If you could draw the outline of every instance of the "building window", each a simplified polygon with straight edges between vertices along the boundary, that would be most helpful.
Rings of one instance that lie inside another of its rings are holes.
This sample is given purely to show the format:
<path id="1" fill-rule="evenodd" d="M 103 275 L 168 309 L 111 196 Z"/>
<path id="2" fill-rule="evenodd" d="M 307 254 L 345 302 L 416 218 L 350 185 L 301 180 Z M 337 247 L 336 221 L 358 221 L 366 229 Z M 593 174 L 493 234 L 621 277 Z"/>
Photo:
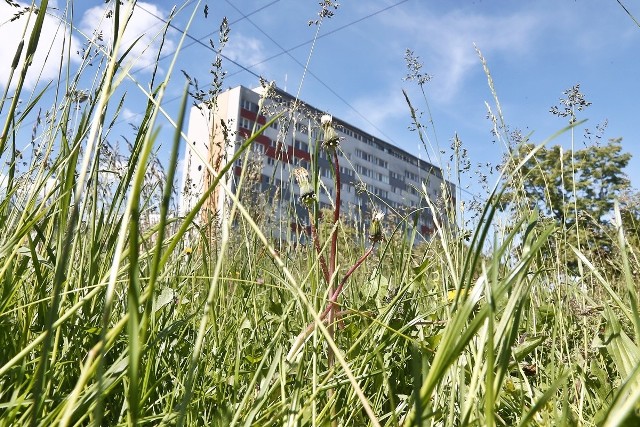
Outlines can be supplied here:
<path id="1" fill-rule="evenodd" d="M 367 188 L 368 192 L 377 196 L 387 198 L 388 196 L 388 192 L 385 190 L 380 189 L 371 185 L 367 184 Z"/>
<path id="2" fill-rule="evenodd" d="M 351 160 L 351 153 L 347 153 L 342 150 L 338 151 L 338 156 L 342 158 L 346 158 L 350 160 Z"/>
<path id="3" fill-rule="evenodd" d="M 251 121 L 245 118 L 241 118 L 239 122 L 239 126 L 242 128 L 249 130 L 251 130 L 253 126 Z"/>
<path id="4" fill-rule="evenodd" d="M 343 166 L 341 166 L 340 169 L 341 173 L 347 176 L 352 177 L 354 176 L 354 172 L 353 170 Z"/>
<path id="5" fill-rule="evenodd" d="M 243 109 L 256 113 L 259 111 L 259 108 L 257 104 L 252 102 L 245 99 L 246 100 L 242 100 L 241 105 Z"/>
<path id="6" fill-rule="evenodd" d="M 355 153 L 356 157 L 357 157 L 366 161 L 371 161 L 371 158 L 372 156 L 365 152 L 359 149 L 356 149 Z"/>
<path id="7" fill-rule="evenodd" d="M 369 176 L 369 169 L 359 164 L 356 164 L 355 166 L 356 172 L 363 176 Z"/>
<path id="8" fill-rule="evenodd" d="M 419 179 L 418 175 L 410 171 L 405 171 L 405 178 L 407 178 L 417 182 L 419 181 Z"/>
<path id="9" fill-rule="evenodd" d="M 308 152 L 308 144 L 299 140 L 295 140 L 295 149 L 300 150 L 306 152 Z"/>
<path id="10" fill-rule="evenodd" d="M 376 164 L 381 167 L 386 168 L 384 169 L 388 168 L 388 162 L 385 160 L 378 158 L 376 158 Z"/>

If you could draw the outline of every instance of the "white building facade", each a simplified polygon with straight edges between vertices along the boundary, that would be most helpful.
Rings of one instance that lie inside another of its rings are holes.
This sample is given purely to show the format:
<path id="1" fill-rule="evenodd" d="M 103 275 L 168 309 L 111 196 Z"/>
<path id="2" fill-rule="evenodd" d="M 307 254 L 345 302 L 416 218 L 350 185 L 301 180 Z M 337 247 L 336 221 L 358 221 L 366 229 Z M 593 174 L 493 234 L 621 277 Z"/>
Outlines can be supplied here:
<path id="1" fill-rule="evenodd" d="M 250 89 L 239 85 L 222 93 L 217 97 L 213 113 L 200 105 L 191 109 L 187 134 L 189 145 L 185 153 L 182 188 L 179 205 L 181 216 L 192 208 L 211 182 L 213 170 L 217 173 L 233 156 L 244 140 L 276 114 L 283 112 L 279 119 L 256 138 L 251 147 L 252 157 L 260 163 L 260 191 L 266 198 L 279 205 L 276 210 L 278 216 L 296 211 L 297 218 L 289 224 L 292 228 L 299 228 L 304 211 L 297 202 L 298 189 L 292 173 L 295 168 L 302 167 L 309 171 L 316 170 L 322 182 L 317 196 L 321 208 L 333 206 L 335 198 L 330 156 L 320 145 L 323 134 L 319 119 L 324 113 L 279 89 L 270 89 L 268 98 L 264 88 Z M 338 150 L 340 166 L 341 194 L 341 211 L 356 221 L 366 221 L 372 210 L 386 212 L 415 212 L 417 231 L 427 239 L 434 231 L 433 214 L 425 200 L 425 189 L 433 204 L 455 206 L 455 186 L 444 179 L 441 169 L 395 146 L 334 117 L 333 124 L 341 140 Z M 213 193 L 210 205 L 224 221 L 230 197 L 220 188 Z M 231 192 L 242 171 L 243 161 L 237 161 L 222 181 Z"/>

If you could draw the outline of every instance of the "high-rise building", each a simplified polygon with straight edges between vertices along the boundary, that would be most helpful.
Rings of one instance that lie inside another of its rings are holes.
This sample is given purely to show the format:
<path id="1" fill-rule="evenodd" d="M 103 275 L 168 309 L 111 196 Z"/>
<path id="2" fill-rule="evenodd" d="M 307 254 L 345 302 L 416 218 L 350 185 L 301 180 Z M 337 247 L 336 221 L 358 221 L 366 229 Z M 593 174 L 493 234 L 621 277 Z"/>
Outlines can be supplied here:
<path id="1" fill-rule="evenodd" d="M 334 200 L 333 175 L 329 153 L 318 145 L 323 136 L 320 118 L 325 113 L 276 88 L 260 88 L 254 89 L 238 86 L 219 94 L 211 111 L 202 104 L 191 108 L 187 134 L 190 147 L 185 154 L 180 209 L 182 215 L 191 208 L 211 182 L 214 174 L 230 161 L 243 141 L 276 114 L 285 112 L 254 141 L 249 158 L 258 168 L 252 179 L 264 201 L 275 204 L 274 215 L 294 229 L 304 225 L 299 219 L 305 217 L 303 210 L 297 202 L 298 190 L 292 173 L 295 168 L 316 169 L 322 182 L 317 196 L 321 208 L 332 206 Z M 425 200 L 425 190 L 434 205 L 455 206 L 455 186 L 444 179 L 441 169 L 417 156 L 365 132 L 333 116 L 332 123 L 340 138 L 338 151 L 340 166 L 341 194 L 341 211 L 353 220 L 367 221 L 368 215 L 375 209 L 386 213 L 416 211 L 418 232 L 425 237 L 430 236 L 434 230 L 433 214 Z M 224 221 L 229 204 L 229 195 L 219 186 L 210 199 L 204 211 L 210 215 L 213 211 Z M 242 156 L 220 182 L 233 191 L 245 164 Z M 295 218 L 282 218 L 295 212 Z"/>

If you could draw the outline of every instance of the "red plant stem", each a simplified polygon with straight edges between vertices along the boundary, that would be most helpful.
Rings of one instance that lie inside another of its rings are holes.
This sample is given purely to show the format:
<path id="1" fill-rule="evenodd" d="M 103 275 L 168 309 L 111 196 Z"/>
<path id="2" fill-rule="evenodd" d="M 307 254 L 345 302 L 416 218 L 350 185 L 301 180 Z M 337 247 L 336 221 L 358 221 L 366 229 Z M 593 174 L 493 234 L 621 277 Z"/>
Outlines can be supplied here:
<path id="1" fill-rule="evenodd" d="M 319 262 L 321 266 L 325 280 L 329 284 L 330 278 L 331 278 L 325 257 L 322 255 L 320 243 L 315 226 L 313 219 L 313 213 L 310 207 L 308 210 L 311 226 L 311 231 L 313 243 L 319 259 Z"/>
<path id="2" fill-rule="evenodd" d="M 333 150 L 335 177 L 335 185 L 336 195 L 331 239 L 330 256 L 330 273 L 332 277 L 335 271 L 336 265 L 337 242 L 338 232 L 337 234 L 336 224 L 338 223 L 340 215 L 341 193 L 341 186 L 339 164 L 338 154 L 336 149 Z"/>
<path id="3" fill-rule="evenodd" d="M 334 212 L 331 236 L 329 268 L 329 280 L 328 293 L 331 297 L 328 306 L 328 331 L 331 338 L 334 339 L 334 324 L 336 313 L 336 305 L 333 296 L 334 293 L 333 286 L 334 277 L 336 272 L 336 261 L 338 234 L 337 231 L 337 225 L 340 215 L 340 202 L 341 188 L 339 163 L 337 151 L 334 147 L 333 154 L 335 177 L 335 190 L 336 194 Z M 328 353 L 328 367 L 331 368 L 334 364 L 335 355 L 329 346 Z M 333 393 L 333 389 L 329 389 L 329 401 Z M 331 411 L 333 416 L 335 413 L 335 407 L 332 406 Z M 332 425 L 337 425 L 337 421 L 333 421 Z"/>
<path id="4" fill-rule="evenodd" d="M 322 321 L 325 318 L 335 304 L 344 287 L 344 286 L 349 278 L 362 263 L 370 256 L 374 249 L 373 244 L 348 271 L 345 275 L 336 289 L 329 297 L 329 303 L 327 307 L 320 315 L 319 317 Z"/>
<path id="5" fill-rule="evenodd" d="M 334 292 L 333 283 L 336 267 L 337 243 L 338 240 L 337 225 L 340 215 L 341 193 L 341 187 L 339 163 L 337 149 L 333 149 L 333 154 L 335 178 L 335 191 L 336 195 L 332 228 L 330 252 L 330 262 L 329 269 L 331 282 L 328 289 L 328 295 L 333 296 Z M 336 307 L 335 306 L 335 301 L 332 297 L 329 302 L 329 331 L 332 336 L 333 334 L 333 326 Z M 333 355 L 330 351 L 329 355 L 331 360 L 333 359 Z"/>
<path id="6" fill-rule="evenodd" d="M 329 254 L 329 295 L 333 296 L 334 292 L 333 287 L 333 282 L 336 270 L 336 255 L 338 247 L 338 234 L 337 225 L 340 218 L 340 166 L 338 160 L 338 152 L 334 147 L 333 152 L 333 166 L 335 170 L 334 178 L 336 193 L 335 207 L 333 210 L 333 223 L 331 229 L 331 251 Z M 334 329 L 333 325 L 335 320 L 336 308 L 335 300 L 332 298 L 329 299 L 329 326 L 327 329 L 329 330 L 329 334 L 333 339 Z M 329 367 L 333 366 L 334 356 L 333 352 L 329 348 L 328 361 Z"/>
<path id="7" fill-rule="evenodd" d="M 345 275 L 341 281 L 339 285 L 334 292 L 330 297 L 330 303 L 335 303 L 341 292 L 345 284 L 348 279 L 355 271 L 366 259 L 372 253 L 374 249 L 374 245 L 372 245 L 348 271 Z"/>
<path id="8" fill-rule="evenodd" d="M 343 289 L 345 284 L 348 279 L 363 262 L 370 256 L 374 249 L 373 244 L 349 270 L 345 275 L 341 281 L 337 289 L 330 296 L 328 305 L 323 312 L 319 315 L 319 319 L 324 322 L 332 307 L 336 306 L 336 302 L 339 296 Z M 305 331 L 305 334 L 310 333 L 314 327 L 314 323 L 312 322 Z M 339 317 L 347 311 L 336 312 L 336 317 Z M 327 321 L 328 326 L 332 325 Z"/>

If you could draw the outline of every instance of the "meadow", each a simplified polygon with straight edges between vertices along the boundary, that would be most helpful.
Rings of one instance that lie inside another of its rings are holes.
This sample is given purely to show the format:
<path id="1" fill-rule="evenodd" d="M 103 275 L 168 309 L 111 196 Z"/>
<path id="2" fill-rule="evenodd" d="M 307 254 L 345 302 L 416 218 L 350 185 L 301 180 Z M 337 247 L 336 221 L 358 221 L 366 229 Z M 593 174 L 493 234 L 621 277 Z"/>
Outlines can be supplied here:
<path id="1" fill-rule="evenodd" d="M 79 66 L 61 66 L 61 78 L 28 94 L 23 88 L 26 73 L 35 72 L 26 58 L 47 45 L 39 36 L 48 1 L 39 9 L 21 12 L 35 24 L 11 65 L 13 83 L 7 86 L 0 107 L 0 425 L 63 426 L 97 425 L 344 426 L 482 425 L 597 426 L 639 425 L 640 419 L 640 319 L 636 276 L 640 270 L 640 237 L 633 214 L 611 194 L 609 220 L 580 215 L 577 199 L 566 204 L 576 219 L 569 226 L 532 207 L 525 190 L 527 177 L 536 172 L 535 160 L 557 136 L 571 134 L 581 122 L 575 120 L 545 141 L 515 140 L 496 108 L 494 135 L 512 149 L 482 202 L 472 207 L 450 203 L 457 196 L 444 191 L 440 200 L 425 199 L 425 205 L 437 213 L 435 234 L 425 241 L 412 226 L 415 210 L 408 209 L 354 223 L 344 219 L 337 207 L 322 214 L 313 194 L 322 190 L 313 166 L 296 177 L 308 216 L 299 220 L 312 226 L 309 236 L 274 237 L 263 214 L 270 202 L 251 197 L 251 176 L 230 190 L 220 178 L 238 160 L 248 164 L 257 128 L 219 173 L 210 165 L 210 185 L 191 212 L 176 214 L 178 152 L 184 146 L 185 112 L 194 100 L 212 103 L 221 85 L 223 63 L 214 60 L 213 83 L 206 91 L 186 82 L 178 115 L 164 118 L 174 124 L 168 159 L 158 159 L 158 122 L 166 113 L 161 106 L 169 80 L 185 79 L 173 63 L 137 87 L 148 99 L 144 116 L 123 153 L 109 143 L 109 135 L 128 100 L 112 94 L 128 77 L 127 48 L 88 41 Z M 208 198 L 217 187 L 229 193 L 232 221 L 221 223 L 206 212 Z M 308 143 L 332 156 L 337 170 L 339 143 L 329 121 L 323 121 L 319 139 Z M 407 114 L 417 126 L 416 144 L 431 144 L 414 110 L 428 101 L 408 99 Z M 465 169 L 461 146 L 453 144 L 449 179 L 456 183 Z M 124 22 L 132 3 L 113 5 L 114 26 Z M 427 84 L 411 61 L 417 85 Z M 594 229 L 607 245 L 592 245 Z M 81 82 L 92 81 L 89 91 L 81 90 Z M 223 24 L 219 44 L 226 42 Z"/>

